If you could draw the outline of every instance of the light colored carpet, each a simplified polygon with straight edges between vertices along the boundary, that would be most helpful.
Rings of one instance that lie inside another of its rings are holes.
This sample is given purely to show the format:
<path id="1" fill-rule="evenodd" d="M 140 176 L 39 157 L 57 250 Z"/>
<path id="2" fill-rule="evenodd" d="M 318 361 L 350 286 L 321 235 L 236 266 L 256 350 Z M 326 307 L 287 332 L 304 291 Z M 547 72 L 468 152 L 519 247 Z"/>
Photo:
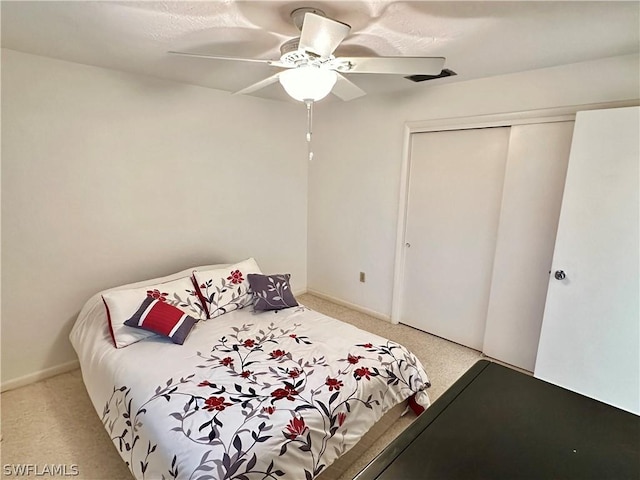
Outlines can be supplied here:
<path id="1" fill-rule="evenodd" d="M 42 466 L 49 464 L 77 465 L 79 473 L 75 478 L 82 479 L 130 480 L 132 477 L 109 438 L 90 401 L 83 384 L 80 371 L 76 370 L 18 389 L 1 394 L 1 419 L 2 437 L 0 458 L 3 466 L 9 464 L 36 464 Z M 436 399 L 472 365 L 481 358 L 481 353 L 403 325 L 394 325 L 310 295 L 306 294 L 299 297 L 300 302 L 313 309 L 404 345 L 421 360 L 432 383 L 429 393 L 432 402 Z M 357 461 L 342 475 L 341 480 L 351 479 L 357 473 L 416 418 L 412 415 L 406 415 L 397 422 Z M 50 477 L 46 478 L 70 478 L 66 477 Z"/>

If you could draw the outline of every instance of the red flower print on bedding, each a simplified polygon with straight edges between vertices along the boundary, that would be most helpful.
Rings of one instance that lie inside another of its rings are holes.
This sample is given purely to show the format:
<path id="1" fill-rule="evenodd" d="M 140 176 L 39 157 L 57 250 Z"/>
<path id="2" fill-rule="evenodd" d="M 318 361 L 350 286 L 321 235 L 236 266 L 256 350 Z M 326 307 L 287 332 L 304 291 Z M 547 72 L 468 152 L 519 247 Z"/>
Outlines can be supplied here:
<path id="1" fill-rule="evenodd" d="M 381 401 L 373 398 L 400 384 L 408 386 L 402 390 L 414 394 L 426 387 L 416 373 L 417 365 L 410 356 L 391 341 L 374 346 L 370 343 L 355 344 L 336 354 L 342 368 L 336 370 L 324 357 L 302 356 L 292 344 L 313 344 L 302 332 L 293 332 L 301 325 L 272 323 L 254 330 L 252 324 L 234 326 L 214 344 L 208 354 L 198 353 L 199 360 L 195 368 L 206 368 L 210 375 L 208 381 L 190 374 L 176 382 L 172 377 L 157 387 L 153 396 L 137 411 L 120 412 L 119 404 L 131 409 L 128 388 L 115 389 L 102 417 L 105 426 L 118 420 L 122 423 L 113 432 L 126 431 L 115 444 L 123 456 L 136 449 L 136 477 L 143 478 L 148 464 L 156 460 L 153 454 L 156 447 L 149 442 L 135 442 L 130 422 L 140 420 L 153 401 L 175 403 L 175 410 L 168 414 L 176 423 L 171 429 L 207 449 L 199 464 L 190 472 L 193 479 L 196 473 L 218 468 L 218 478 L 265 478 L 265 467 L 271 480 L 285 476 L 284 465 L 287 478 L 314 478 L 323 472 L 327 451 L 344 452 L 349 446 L 348 428 L 342 428 L 357 403 L 368 409 L 380 409 Z M 257 460 L 265 452 L 258 447 L 267 440 L 271 464 L 268 468 Z M 170 478 L 178 478 L 178 472 L 171 467 Z M 226 455 L 227 463 L 219 461 Z"/>
<path id="2" fill-rule="evenodd" d="M 261 412 L 269 415 L 273 414 L 276 410 L 276 407 L 272 406 L 267 406 L 269 407 L 263 407 Z"/>
<path id="3" fill-rule="evenodd" d="M 302 436 L 306 432 L 308 428 L 305 423 L 304 419 L 301 417 L 294 417 L 289 423 L 286 427 L 286 432 L 282 431 L 285 437 L 291 440 L 295 440 L 298 436 Z"/>
<path id="4" fill-rule="evenodd" d="M 290 385 L 285 385 L 285 388 L 279 388 L 273 391 L 270 396 L 275 397 L 273 401 L 277 400 L 286 399 L 290 401 L 294 401 L 293 395 L 298 395 L 298 391 L 297 391 Z"/>
<path id="5" fill-rule="evenodd" d="M 329 391 L 333 391 L 334 390 L 339 391 L 341 387 L 345 386 L 344 385 L 343 382 L 335 378 L 333 378 L 327 377 L 325 384 L 329 387 Z"/>
<path id="6" fill-rule="evenodd" d="M 232 365 L 233 365 L 234 360 L 230 357 L 226 357 L 221 360 L 220 359 L 220 364 L 221 364 L 228 367 Z"/>
<path id="7" fill-rule="evenodd" d="M 212 396 L 206 400 L 203 407 L 205 410 L 212 411 L 216 410 L 219 411 L 223 411 L 227 406 L 231 406 L 232 404 L 225 401 L 225 397 L 216 397 Z"/>
<path id="8" fill-rule="evenodd" d="M 359 379 L 365 378 L 370 381 L 371 373 L 368 367 L 362 367 L 357 369 L 354 372 L 354 376 L 356 380 L 361 380 Z"/>
<path id="9" fill-rule="evenodd" d="M 163 302 L 166 302 L 166 298 L 168 294 L 168 293 L 164 292 L 160 292 L 157 288 L 152 290 L 147 290 L 147 297 L 150 297 Z"/>
<path id="10" fill-rule="evenodd" d="M 253 294 L 245 275 L 258 268 L 253 260 L 246 266 L 239 264 L 228 269 L 204 271 L 205 272 L 194 271 L 193 283 L 198 286 L 198 295 L 203 304 L 208 319 L 212 319 L 229 312 L 243 308 L 253 304 Z"/>
<path id="11" fill-rule="evenodd" d="M 343 412 L 339 412 L 337 416 L 338 424 L 340 427 L 343 425 L 347 415 Z"/>
<path id="12" fill-rule="evenodd" d="M 359 360 L 363 358 L 362 356 L 354 356 L 350 354 L 349 353 L 347 359 L 350 364 L 356 364 L 360 361 Z"/>
<path id="13" fill-rule="evenodd" d="M 280 359 L 286 356 L 287 354 L 287 352 L 283 350 L 277 349 L 270 353 L 270 357 L 273 359 Z"/>
<path id="14" fill-rule="evenodd" d="M 241 270 L 236 270 L 231 272 L 229 277 L 227 277 L 227 281 L 228 280 L 233 284 L 239 284 L 243 282 L 244 281 L 243 274 L 239 271 Z"/>

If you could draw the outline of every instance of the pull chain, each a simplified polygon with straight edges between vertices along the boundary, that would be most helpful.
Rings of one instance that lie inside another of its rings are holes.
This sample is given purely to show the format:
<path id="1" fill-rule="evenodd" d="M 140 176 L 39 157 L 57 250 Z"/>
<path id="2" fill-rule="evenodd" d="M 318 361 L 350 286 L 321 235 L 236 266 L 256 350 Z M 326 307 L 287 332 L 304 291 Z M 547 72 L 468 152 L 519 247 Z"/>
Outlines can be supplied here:
<path id="1" fill-rule="evenodd" d="M 313 161 L 312 140 L 312 124 L 313 104 L 313 100 L 305 100 L 304 102 L 307 108 L 307 131 L 306 138 L 308 146 L 308 157 L 309 161 Z"/>

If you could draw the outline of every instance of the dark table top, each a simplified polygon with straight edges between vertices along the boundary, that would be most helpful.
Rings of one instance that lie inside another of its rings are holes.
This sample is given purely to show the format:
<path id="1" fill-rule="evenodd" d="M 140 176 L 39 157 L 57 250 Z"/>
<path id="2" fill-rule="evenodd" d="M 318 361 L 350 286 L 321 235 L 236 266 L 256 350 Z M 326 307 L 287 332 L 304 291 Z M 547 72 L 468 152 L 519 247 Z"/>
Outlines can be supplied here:
<path id="1" fill-rule="evenodd" d="M 354 480 L 493 479 L 598 479 L 640 479 L 640 417 L 491 362 L 480 360 L 467 372 L 357 476 Z"/>

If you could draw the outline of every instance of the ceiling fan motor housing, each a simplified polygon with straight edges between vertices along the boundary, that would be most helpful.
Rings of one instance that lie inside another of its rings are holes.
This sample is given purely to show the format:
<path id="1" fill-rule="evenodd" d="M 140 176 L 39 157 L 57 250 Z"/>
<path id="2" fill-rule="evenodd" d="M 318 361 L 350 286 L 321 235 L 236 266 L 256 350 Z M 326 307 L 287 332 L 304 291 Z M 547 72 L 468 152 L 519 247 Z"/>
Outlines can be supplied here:
<path id="1" fill-rule="evenodd" d="M 299 45 L 300 37 L 296 37 L 288 41 L 281 45 L 280 50 L 281 54 L 280 61 L 293 67 L 302 64 L 307 63 L 308 59 L 307 53 L 299 49 Z"/>
<path id="2" fill-rule="evenodd" d="M 284 63 L 293 67 L 309 64 L 320 65 L 331 61 L 335 57 L 331 56 L 329 58 L 323 59 L 313 54 L 313 53 L 302 50 L 299 46 L 300 42 L 300 37 L 292 38 L 280 46 L 280 51 L 281 53 L 280 62 Z"/>
<path id="3" fill-rule="evenodd" d="M 291 12 L 290 16 L 293 22 L 297 29 L 301 31 L 306 13 L 312 13 L 326 18 L 326 14 L 321 10 L 316 8 L 310 7 L 302 7 L 296 9 Z"/>

